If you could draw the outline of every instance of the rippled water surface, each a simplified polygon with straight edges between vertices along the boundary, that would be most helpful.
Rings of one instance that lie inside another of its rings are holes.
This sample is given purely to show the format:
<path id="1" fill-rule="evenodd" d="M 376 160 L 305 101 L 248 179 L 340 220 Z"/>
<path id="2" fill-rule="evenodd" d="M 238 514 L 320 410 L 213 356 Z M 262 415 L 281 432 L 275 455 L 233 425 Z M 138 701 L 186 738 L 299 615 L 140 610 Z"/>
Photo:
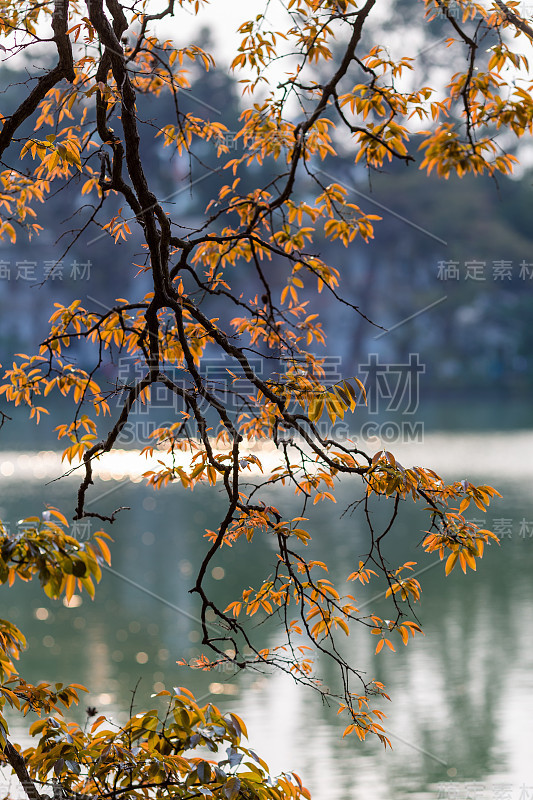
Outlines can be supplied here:
<path id="1" fill-rule="evenodd" d="M 426 634 L 400 650 L 373 655 L 371 637 L 357 633 L 346 644 L 353 663 L 385 683 L 393 701 L 385 707 L 393 751 L 384 752 L 379 743 L 342 739 L 343 722 L 314 694 L 297 687 L 288 677 L 252 674 L 200 673 L 176 666 L 176 660 L 198 655 L 199 629 L 194 598 L 188 592 L 206 546 L 203 530 L 216 525 L 222 502 L 215 492 L 200 488 L 193 493 L 173 488 L 154 493 L 137 480 L 145 465 L 134 452 L 124 452 L 103 465 L 92 494 L 106 510 L 129 505 L 110 531 L 114 537 L 112 570 L 106 570 L 93 603 L 84 596 L 69 607 L 47 599 L 36 584 L 0 588 L 3 616 L 19 624 L 29 641 L 20 666 L 28 679 L 81 682 L 92 689 L 88 701 L 119 720 L 128 708 L 133 688 L 141 678 L 136 700 L 141 707 L 154 691 L 180 684 L 245 717 L 252 745 L 276 772 L 290 769 L 299 772 L 317 800 L 350 800 L 357 798 L 475 798 L 523 800 L 533 796 L 531 753 L 533 734 L 533 433 L 527 430 L 484 433 L 457 432 L 428 434 L 422 443 L 397 446 L 394 451 L 404 465 L 425 464 L 451 478 L 495 485 L 504 496 L 489 510 L 485 523 L 500 533 L 502 545 L 489 548 L 475 575 L 456 571 L 446 580 L 442 565 L 417 549 L 425 523 L 424 510 L 406 505 L 388 546 L 391 558 L 417 560 L 424 592 L 419 615 Z M 12 526 L 29 514 L 41 514 L 47 501 L 67 511 L 74 507 L 74 478 L 42 486 L 61 471 L 58 456 L 52 451 L 0 452 L 0 472 L 3 477 L 0 517 Z M 344 480 L 339 486 L 337 506 L 321 504 L 313 512 L 313 554 L 328 561 L 331 572 L 344 576 L 365 550 L 364 526 L 358 515 L 340 514 L 358 495 L 358 485 Z M 269 573 L 274 554 L 268 538 L 257 537 L 249 548 L 243 542 L 221 554 L 210 577 L 211 589 L 222 604 Z M 371 598 L 372 589 L 357 593 L 362 603 Z M 298 513 L 298 508 L 287 492 L 286 501 Z M 326 666 L 326 679 L 334 683 L 335 677 Z M 285 500 L 276 489 L 276 505 Z"/>

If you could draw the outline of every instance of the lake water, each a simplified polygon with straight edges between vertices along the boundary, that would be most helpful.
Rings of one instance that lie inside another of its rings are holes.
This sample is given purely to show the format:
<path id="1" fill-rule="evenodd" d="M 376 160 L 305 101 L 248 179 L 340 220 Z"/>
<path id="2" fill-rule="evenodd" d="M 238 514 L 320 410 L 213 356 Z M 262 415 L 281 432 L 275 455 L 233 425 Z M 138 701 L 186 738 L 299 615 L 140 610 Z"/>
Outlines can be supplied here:
<path id="1" fill-rule="evenodd" d="M 187 592 L 205 549 L 204 529 L 216 526 L 221 501 L 215 492 L 199 488 L 192 493 L 173 487 L 156 493 L 137 481 L 134 454 L 123 453 L 96 481 L 92 497 L 100 497 L 99 510 L 129 505 L 109 531 L 114 537 L 112 570 L 106 570 L 93 603 L 84 595 L 72 608 L 47 598 L 36 584 L 0 588 L 1 615 L 16 622 L 28 638 L 28 649 L 20 663 L 27 679 L 85 683 L 92 690 L 86 701 L 119 721 L 124 716 L 139 678 L 136 700 L 139 708 L 149 703 L 152 692 L 184 684 L 198 695 L 242 716 L 247 724 L 251 746 L 268 762 L 272 772 L 296 770 L 317 800 L 381 800 L 387 798 L 519 800 L 533 799 L 533 580 L 533 431 L 525 430 L 431 432 L 421 442 L 393 447 L 403 465 L 424 464 L 451 478 L 492 484 L 504 495 L 487 512 L 486 525 L 500 531 L 502 546 L 491 545 L 475 573 L 464 575 L 458 569 L 445 579 L 443 565 L 417 548 L 426 523 L 422 509 L 406 506 L 388 545 L 390 557 L 418 560 L 423 591 L 419 614 L 425 633 L 400 650 L 373 655 L 371 637 L 357 633 L 346 644 L 353 663 L 385 683 L 393 702 L 383 705 L 394 750 L 385 752 L 378 742 L 341 738 L 345 722 L 317 696 L 279 675 L 203 673 L 176 666 L 176 660 L 199 654 L 196 600 Z M 0 517 L 14 526 L 21 517 L 41 513 L 48 502 L 72 514 L 76 484 L 72 478 L 44 486 L 59 470 L 55 453 L 32 451 L 27 443 L 24 453 L 13 448 L 0 452 L 0 472 L 3 477 Z M 318 504 L 313 514 L 313 554 L 328 561 L 332 573 L 344 574 L 365 550 L 364 529 L 358 517 L 340 514 L 357 495 L 357 485 L 344 480 L 338 488 L 338 505 Z M 219 602 L 228 602 L 269 573 L 274 553 L 267 538 L 256 537 L 251 547 L 241 543 L 220 555 L 210 580 Z M 356 590 L 363 603 L 373 595 Z"/>

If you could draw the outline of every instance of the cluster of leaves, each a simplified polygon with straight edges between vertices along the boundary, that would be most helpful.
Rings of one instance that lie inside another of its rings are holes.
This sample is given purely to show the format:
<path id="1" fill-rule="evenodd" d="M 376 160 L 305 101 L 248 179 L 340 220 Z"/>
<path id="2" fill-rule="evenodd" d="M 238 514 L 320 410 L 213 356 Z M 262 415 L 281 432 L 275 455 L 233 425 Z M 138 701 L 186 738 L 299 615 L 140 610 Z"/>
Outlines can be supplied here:
<path id="1" fill-rule="evenodd" d="M 126 793 L 138 797 L 148 795 L 157 798 L 182 798 L 199 797 L 232 800 L 239 798 L 255 798 L 259 800 L 280 800 L 284 798 L 310 798 L 297 774 L 284 774 L 273 779 L 270 775 L 267 764 L 254 752 L 241 743 L 242 737 L 247 735 L 244 723 L 236 714 L 224 714 L 211 703 L 201 708 L 187 689 L 177 687 L 173 694 L 165 690 L 156 696 L 167 700 L 164 714 L 154 709 L 133 715 L 123 726 L 112 726 L 104 716 L 98 716 L 88 729 L 57 718 L 45 718 L 32 724 L 30 734 L 40 737 L 37 746 L 29 748 L 22 754 L 32 768 L 32 776 L 39 784 L 57 780 L 70 796 L 105 797 Z M 215 763 L 206 755 L 222 753 L 226 756 Z"/>
<path id="2" fill-rule="evenodd" d="M 191 794 L 228 800 L 240 797 L 277 800 L 310 797 L 298 776 L 291 773 L 272 778 L 264 761 L 252 751 L 241 744 L 241 737 L 247 735 L 243 721 L 234 714 L 223 715 L 212 703 L 201 708 L 188 690 L 163 691 L 158 696 L 168 698 L 167 710 L 160 718 L 156 709 L 134 715 L 121 728 L 112 728 L 104 716 L 99 716 L 89 729 L 64 720 L 62 711 L 78 703 L 80 692 L 88 691 L 79 684 L 30 684 L 20 677 L 14 663 L 26 645 L 25 637 L 16 626 L 5 620 L 0 620 L 0 745 L 3 750 L 3 761 L 11 765 L 29 796 L 38 797 L 35 786 L 58 782 L 72 796 L 103 797 L 127 789 L 135 796 L 149 788 L 158 797 L 189 798 Z M 46 514 L 50 519 L 26 518 L 20 522 L 21 532 L 14 538 L 2 531 L 0 538 L 0 582 L 12 585 L 17 577 L 26 582 L 37 576 L 48 598 L 56 598 L 64 594 L 68 603 L 76 589 L 94 595 L 94 582 L 101 579 L 101 564 L 110 562 L 109 535 L 99 530 L 88 542 L 80 542 L 65 532 L 68 522 L 58 510 L 50 507 Z M 25 749 L 21 756 L 8 740 L 8 726 L 2 711 L 6 705 L 26 715 L 31 712 L 41 717 L 28 728 L 31 736 L 39 736 L 38 746 Z M 201 755 L 191 755 L 196 750 L 218 753 L 222 747 L 226 750 L 227 758 L 214 764 Z"/>
<path id="3" fill-rule="evenodd" d="M 52 599 L 64 594 L 68 603 L 76 590 L 88 592 L 94 598 L 95 583 L 100 581 L 104 562 L 110 563 L 110 552 L 106 541 L 111 538 L 101 530 L 88 541 L 82 543 L 67 533 L 68 523 L 64 516 L 57 509 L 50 507 L 46 513 L 47 519 L 28 517 L 20 522 L 20 532 L 15 536 L 8 535 L 0 521 L 0 584 L 12 585 L 17 578 L 27 582 L 34 578 L 38 579 L 46 595 Z M 8 727 L 2 712 L 6 704 L 26 714 L 30 711 L 41 713 L 59 712 L 59 703 L 67 708 L 78 699 L 77 690 L 84 688 L 77 685 L 63 687 L 60 683 L 52 687 L 44 682 L 36 686 L 28 683 L 19 675 L 15 662 L 26 645 L 25 637 L 17 627 L 8 621 L 0 619 L 0 745 L 6 747 Z"/>

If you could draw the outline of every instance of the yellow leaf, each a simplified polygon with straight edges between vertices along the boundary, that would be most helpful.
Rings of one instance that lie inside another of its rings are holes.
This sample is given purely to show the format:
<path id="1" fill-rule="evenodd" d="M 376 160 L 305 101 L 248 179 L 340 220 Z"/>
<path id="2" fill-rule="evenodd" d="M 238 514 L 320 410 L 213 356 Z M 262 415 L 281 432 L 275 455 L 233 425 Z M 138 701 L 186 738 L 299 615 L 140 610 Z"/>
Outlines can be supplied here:
<path id="1" fill-rule="evenodd" d="M 65 593 L 67 602 L 70 602 L 75 591 L 76 585 L 76 577 L 72 574 L 67 576 L 66 580 L 65 589 Z"/>
<path id="2" fill-rule="evenodd" d="M 46 507 L 48 508 L 48 512 L 55 517 L 60 520 L 60 521 L 64 526 L 68 528 L 69 524 L 67 520 L 63 514 L 56 509 L 52 507 Z"/>
<path id="3" fill-rule="evenodd" d="M 451 553 L 446 562 L 445 571 L 446 576 L 448 576 L 454 568 L 458 558 L 459 554 L 457 550 L 456 552 Z"/>
<path id="4" fill-rule="evenodd" d="M 459 508 L 459 514 L 463 514 L 465 510 L 469 507 L 470 502 L 470 498 L 466 498 L 462 500 L 462 501 Z"/>
<path id="5" fill-rule="evenodd" d="M 348 624 L 343 620 L 337 618 L 337 622 L 339 626 L 340 626 L 348 637 L 350 633 Z"/>
<path id="6" fill-rule="evenodd" d="M 100 549 L 105 560 L 109 564 L 111 564 L 111 553 L 109 548 L 104 540 L 95 534 L 94 539 L 97 542 Z"/>

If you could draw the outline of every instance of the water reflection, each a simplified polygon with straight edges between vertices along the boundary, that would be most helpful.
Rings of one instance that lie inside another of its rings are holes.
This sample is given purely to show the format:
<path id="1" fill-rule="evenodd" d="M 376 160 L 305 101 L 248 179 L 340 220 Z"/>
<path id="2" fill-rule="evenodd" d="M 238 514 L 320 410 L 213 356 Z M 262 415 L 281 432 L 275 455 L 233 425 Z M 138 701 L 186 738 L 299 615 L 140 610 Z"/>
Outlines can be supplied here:
<path id="1" fill-rule="evenodd" d="M 485 435 L 474 439 L 463 436 L 436 436 L 426 441 L 436 468 L 458 478 L 468 466 L 467 451 L 476 448 L 468 474 L 478 480 L 496 483 L 504 496 L 487 515 L 489 527 L 496 521 L 502 534 L 501 547 L 490 547 L 474 576 L 455 571 L 447 580 L 440 564 L 421 575 L 424 591 L 419 616 L 427 636 L 375 657 L 370 639 L 360 631 L 343 644 L 351 662 L 386 684 L 393 701 L 386 709 L 394 750 L 384 754 L 377 743 L 341 738 L 345 723 L 313 693 L 302 690 L 284 675 L 201 673 L 176 666 L 177 659 L 198 656 L 200 635 L 195 600 L 188 591 L 205 550 L 204 529 L 216 526 L 222 500 L 214 491 L 200 489 L 188 493 L 171 488 L 158 493 L 127 481 L 103 500 L 104 507 L 129 506 L 110 530 L 114 538 L 112 569 L 105 572 L 94 602 L 78 596 L 68 605 L 47 599 L 36 584 L 1 588 L 2 615 L 16 622 L 27 636 L 29 648 L 20 661 L 27 679 L 80 682 L 92 688 L 86 702 L 121 720 L 132 701 L 132 692 L 141 678 L 134 702 L 141 706 L 151 702 L 150 695 L 165 686 L 185 685 L 225 709 L 239 712 L 247 722 L 252 746 L 268 761 L 273 770 L 295 769 L 310 787 L 316 800 L 354 800 L 362 798 L 443 798 L 456 786 L 458 798 L 473 795 L 467 785 L 485 786 L 488 800 L 494 787 L 510 784 L 509 800 L 519 800 L 520 787 L 533 785 L 530 752 L 533 713 L 533 675 L 531 570 L 533 566 L 533 499 L 528 487 L 533 469 L 529 456 L 532 435 Z M 326 560 L 335 574 L 345 576 L 364 549 L 364 532 L 357 515 L 339 515 L 355 497 L 352 483 L 339 486 L 337 507 L 321 504 L 313 509 L 313 525 L 317 534 L 312 556 Z M 267 537 L 257 537 L 251 547 L 241 543 L 221 554 L 210 577 L 212 591 L 221 605 L 231 600 L 245 587 L 256 584 L 272 569 L 272 548 Z M 43 489 L 38 480 L 20 482 L 20 470 L 35 466 L 30 455 L 11 457 L 13 481 L 7 471 L 0 518 L 14 522 L 30 513 L 41 513 L 46 501 L 64 509 L 72 507 L 74 483 L 58 482 Z M 417 548 L 425 522 L 423 509 L 405 505 L 399 528 L 388 543 L 389 557 L 418 560 L 421 568 L 432 564 Z M 403 463 L 432 462 L 426 455 L 404 452 Z M 365 603 L 376 594 L 375 587 L 357 591 L 358 602 Z M 115 488 L 119 483 L 97 481 L 95 496 Z M 334 686 L 335 673 L 324 663 L 325 679 Z M 497 454 L 498 481 L 489 462 Z M 373 513 L 386 517 L 387 509 L 379 503 Z M 373 603 L 379 613 L 383 600 Z"/>

